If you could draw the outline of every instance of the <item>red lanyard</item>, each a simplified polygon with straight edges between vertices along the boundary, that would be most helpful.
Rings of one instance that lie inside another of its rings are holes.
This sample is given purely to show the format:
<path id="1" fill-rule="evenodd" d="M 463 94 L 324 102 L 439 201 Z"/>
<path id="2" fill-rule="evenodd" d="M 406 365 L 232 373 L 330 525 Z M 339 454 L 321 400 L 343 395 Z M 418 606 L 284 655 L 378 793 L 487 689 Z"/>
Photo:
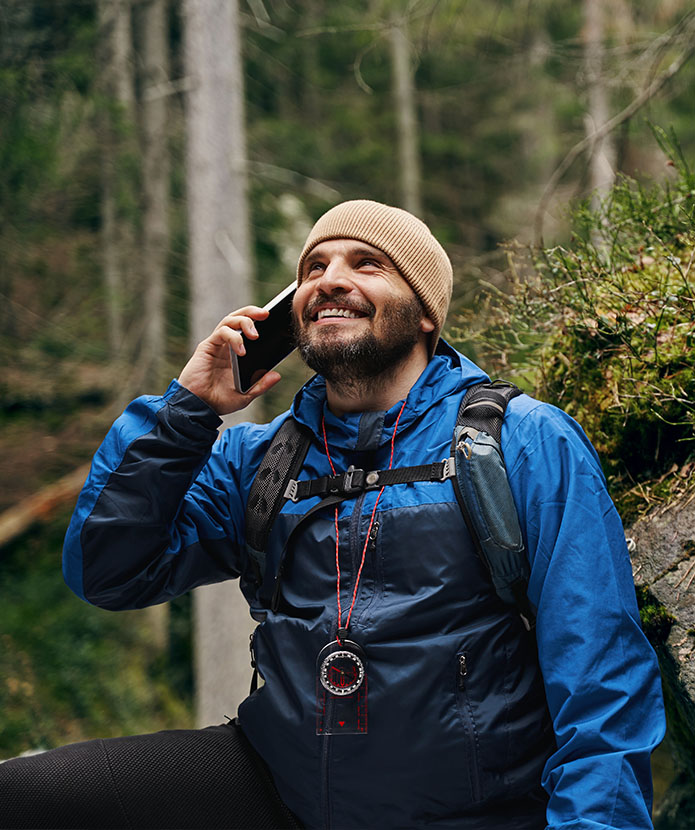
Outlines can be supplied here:
<path id="1" fill-rule="evenodd" d="M 379 501 L 384 489 L 383 485 L 378 493 L 371 516 L 362 553 L 361 560 L 355 582 L 350 606 L 345 625 L 344 631 L 348 630 L 355 603 L 360 580 L 366 556 L 366 552 Z M 339 557 L 338 506 L 336 505 L 334 511 L 335 535 L 336 539 L 335 554 L 336 561 L 337 583 L 338 631 L 340 632 L 342 624 L 341 591 L 340 587 L 341 575 Z M 388 470 L 392 468 L 396 433 L 401 416 L 405 407 L 406 401 L 404 400 L 395 423 L 391 441 L 391 452 Z M 334 477 L 336 472 L 330 455 L 325 428 L 325 418 L 322 416 L 322 428 L 325 450 Z M 338 635 L 336 641 L 341 642 Z"/>

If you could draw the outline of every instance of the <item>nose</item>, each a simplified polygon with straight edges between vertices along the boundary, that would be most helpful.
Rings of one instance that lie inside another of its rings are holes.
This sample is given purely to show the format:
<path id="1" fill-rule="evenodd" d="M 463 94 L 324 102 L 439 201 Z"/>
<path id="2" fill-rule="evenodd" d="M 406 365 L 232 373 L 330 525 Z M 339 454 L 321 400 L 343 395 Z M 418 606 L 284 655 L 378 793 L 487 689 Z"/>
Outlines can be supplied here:
<path id="1" fill-rule="evenodd" d="M 323 272 L 317 282 L 317 287 L 322 293 L 329 294 L 337 290 L 349 291 L 354 287 L 352 281 L 352 270 L 346 260 L 342 257 L 333 257 L 327 264 Z"/>

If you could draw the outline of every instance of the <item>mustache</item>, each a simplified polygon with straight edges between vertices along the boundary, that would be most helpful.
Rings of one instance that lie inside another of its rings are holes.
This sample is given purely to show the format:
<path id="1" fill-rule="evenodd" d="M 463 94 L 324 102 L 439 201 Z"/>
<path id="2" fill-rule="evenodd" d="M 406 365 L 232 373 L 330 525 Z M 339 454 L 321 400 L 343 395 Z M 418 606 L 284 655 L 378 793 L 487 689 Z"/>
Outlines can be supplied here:
<path id="1" fill-rule="evenodd" d="M 305 323 L 311 322 L 316 311 L 320 306 L 324 306 L 328 303 L 335 302 L 336 306 L 365 314 L 367 317 L 372 317 L 375 311 L 375 306 L 370 303 L 362 304 L 346 300 L 341 293 L 327 295 L 319 295 L 305 308 L 302 314 L 302 321 Z"/>

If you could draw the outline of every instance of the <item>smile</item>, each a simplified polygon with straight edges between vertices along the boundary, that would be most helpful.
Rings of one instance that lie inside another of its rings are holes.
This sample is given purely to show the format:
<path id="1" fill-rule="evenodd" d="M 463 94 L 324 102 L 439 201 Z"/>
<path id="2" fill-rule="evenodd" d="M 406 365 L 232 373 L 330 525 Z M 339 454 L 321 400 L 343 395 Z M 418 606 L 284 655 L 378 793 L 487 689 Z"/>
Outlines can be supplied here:
<path id="1" fill-rule="evenodd" d="M 323 319 L 330 318 L 360 319 L 366 316 L 363 312 L 359 312 L 348 308 L 324 308 L 319 310 L 314 316 L 314 320 L 319 321 Z"/>

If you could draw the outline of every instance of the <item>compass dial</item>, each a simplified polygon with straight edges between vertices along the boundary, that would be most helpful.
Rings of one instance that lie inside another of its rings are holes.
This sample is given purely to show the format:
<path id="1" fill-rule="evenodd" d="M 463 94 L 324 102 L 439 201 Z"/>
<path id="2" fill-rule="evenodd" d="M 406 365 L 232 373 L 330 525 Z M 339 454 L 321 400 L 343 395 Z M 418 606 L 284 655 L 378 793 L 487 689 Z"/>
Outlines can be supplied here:
<path id="1" fill-rule="evenodd" d="M 332 694 L 342 696 L 351 694 L 361 687 L 365 674 L 364 663 L 355 653 L 345 650 L 338 650 L 328 655 L 321 664 L 320 671 L 320 681 L 324 688 Z"/>

